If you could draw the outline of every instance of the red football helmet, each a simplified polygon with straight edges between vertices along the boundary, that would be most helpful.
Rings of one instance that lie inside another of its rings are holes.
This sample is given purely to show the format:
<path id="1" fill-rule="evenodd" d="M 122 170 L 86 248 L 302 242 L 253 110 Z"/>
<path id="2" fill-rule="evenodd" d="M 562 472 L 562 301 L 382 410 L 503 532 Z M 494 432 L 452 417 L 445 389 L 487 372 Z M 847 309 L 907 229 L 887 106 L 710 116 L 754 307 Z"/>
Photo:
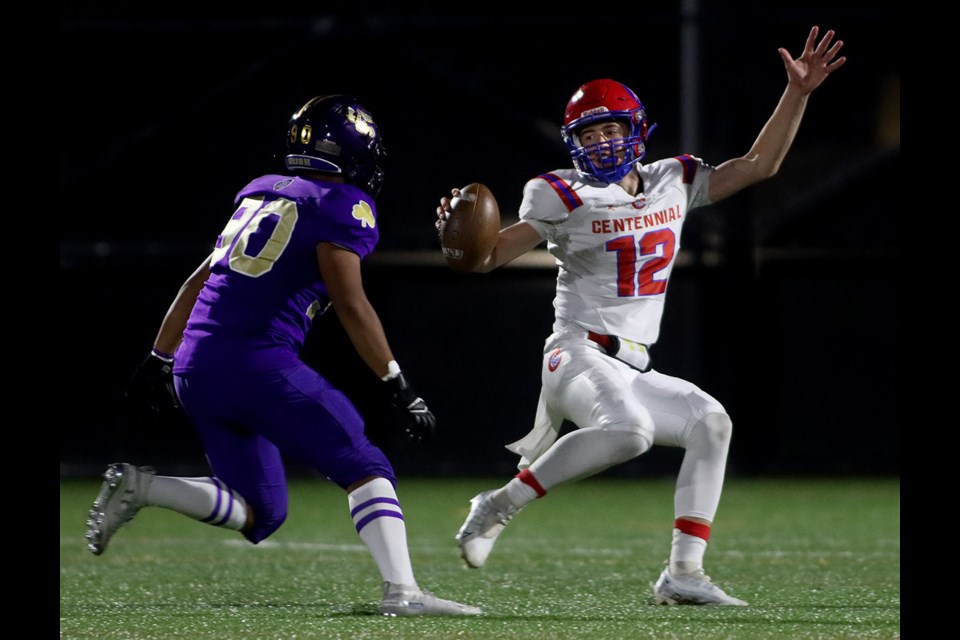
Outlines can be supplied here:
<path id="1" fill-rule="evenodd" d="M 580 174 L 607 183 L 619 182 L 646 153 L 645 142 L 656 125 L 648 126 L 645 110 L 639 99 L 633 91 L 624 85 L 611 79 L 598 79 L 584 84 L 573 94 L 566 107 L 562 137 L 570 150 L 574 165 Z M 624 122 L 630 131 L 626 137 L 587 147 L 581 145 L 578 133 L 585 126 L 610 120 Z M 601 146 L 608 152 L 601 155 Z"/>

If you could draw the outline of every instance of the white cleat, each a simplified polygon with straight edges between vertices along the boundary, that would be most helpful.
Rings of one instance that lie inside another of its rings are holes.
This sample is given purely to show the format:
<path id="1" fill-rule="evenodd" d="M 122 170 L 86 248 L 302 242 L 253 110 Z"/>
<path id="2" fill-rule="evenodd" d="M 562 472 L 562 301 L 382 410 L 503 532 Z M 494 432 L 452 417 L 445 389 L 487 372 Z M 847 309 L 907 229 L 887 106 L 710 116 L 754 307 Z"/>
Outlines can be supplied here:
<path id="1" fill-rule="evenodd" d="M 146 467 L 138 467 L 125 463 L 112 463 L 103 474 L 104 479 L 99 493 L 88 514 L 86 524 L 87 530 L 85 535 L 88 550 L 97 556 L 104 552 L 110 540 L 120 527 L 132 520 L 145 503 L 146 492 L 155 474 L 153 469 Z"/>
<path id="2" fill-rule="evenodd" d="M 509 522 L 520 510 L 514 508 L 505 512 L 498 509 L 490 499 L 491 494 L 495 491 L 491 490 L 480 493 L 471 499 L 471 509 L 464 523 L 455 537 L 459 544 L 462 558 L 472 568 L 478 568 L 484 565 L 492 550 L 498 536 Z"/>
<path id="3" fill-rule="evenodd" d="M 476 607 L 438 598 L 431 593 L 417 586 L 397 584 L 384 581 L 383 586 L 384 595 L 379 607 L 380 614 L 388 616 L 449 616 L 478 615 L 482 614 L 482 610 Z"/>
<path id="4" fill-rule="evenodd" d="M 710 578 L 701 571 L 696 573 L 673 576 L 668 569 L 664 569 L 653 588 L 656 604 L 673 605 L 720 605 L 747 606 L 747 602 L 728 595 L 720 588 L 712 583 Z"/>

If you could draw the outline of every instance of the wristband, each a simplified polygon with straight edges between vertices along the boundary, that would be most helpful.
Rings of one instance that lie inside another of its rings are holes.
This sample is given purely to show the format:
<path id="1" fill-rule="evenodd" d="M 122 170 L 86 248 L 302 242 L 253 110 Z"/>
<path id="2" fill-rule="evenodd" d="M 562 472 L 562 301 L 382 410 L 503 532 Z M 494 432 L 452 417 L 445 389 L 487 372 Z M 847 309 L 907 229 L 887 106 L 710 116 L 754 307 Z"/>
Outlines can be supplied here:
<path id="1" fill-rule="evenodd" d="M 387 365 L 388 370 L 387 374 L 381 377 L 381 380 L 386 382 L 395 378 L 402 372 L 398 364 L 395 360 L 391 360 Z"/>
<path id="2" fill-rule="evenodd" d="M 171 354 L 168 354 L 161 351 L 154 347 L 151 350 L 151 355 L 152 355 L 168 363 L 173 363 L 175 357 Z"/>

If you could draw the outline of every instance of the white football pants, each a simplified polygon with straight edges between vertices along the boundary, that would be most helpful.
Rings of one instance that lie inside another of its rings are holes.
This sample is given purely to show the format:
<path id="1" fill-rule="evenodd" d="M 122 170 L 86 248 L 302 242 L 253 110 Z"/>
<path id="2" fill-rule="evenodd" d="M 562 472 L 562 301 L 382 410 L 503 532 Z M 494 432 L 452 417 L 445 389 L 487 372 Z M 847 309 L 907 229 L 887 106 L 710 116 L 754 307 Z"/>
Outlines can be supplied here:
<path id="1" fill-rule="evenodd" d="M 584 335 L 564 333 L 552 335 L 546 344 L 542 373 L 542 408 L 554 423 L 567 419 L 580 429 L 557 440 L 530 464 L 530 470 L 544 488 L 548 489 L 567 481 L 588 476 L 641 455 L 652 444 L 684 448 L 685 452 L 677 482 L 675 496 L 675 517 L 697 517 L 713 522 L 722 490 L 732 425 L 722 405 L 692 383 L 654 371 L 643 373 L 607 355 Z"/>

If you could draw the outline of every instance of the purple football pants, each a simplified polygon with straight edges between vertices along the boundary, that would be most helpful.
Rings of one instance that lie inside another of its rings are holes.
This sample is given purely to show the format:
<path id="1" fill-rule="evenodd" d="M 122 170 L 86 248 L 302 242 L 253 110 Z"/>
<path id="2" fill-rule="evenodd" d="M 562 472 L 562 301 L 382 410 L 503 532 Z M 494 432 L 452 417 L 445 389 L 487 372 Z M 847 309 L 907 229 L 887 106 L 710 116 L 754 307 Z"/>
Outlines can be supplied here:
<path id="1" fill-rule="evenodd" d="M 363 419 L 347 397 L 311 368 L 301 365 L 296 367 L 273 371 L 245 371 L 189 372 L 175 376 L 176 391 L 186 412 L 199 433 L 204 450 L 214 475 L 243 497 L 254 512 L 254 527 L 244 534 L 253 544 L 263 540 L 279 528 L 286 518 L 288 501 L 283 457 L 310 466 L 344 489 L 366 476 L 384 477 L 396 485 L 396 475 L 386 455 L 365 436 Z"/>

